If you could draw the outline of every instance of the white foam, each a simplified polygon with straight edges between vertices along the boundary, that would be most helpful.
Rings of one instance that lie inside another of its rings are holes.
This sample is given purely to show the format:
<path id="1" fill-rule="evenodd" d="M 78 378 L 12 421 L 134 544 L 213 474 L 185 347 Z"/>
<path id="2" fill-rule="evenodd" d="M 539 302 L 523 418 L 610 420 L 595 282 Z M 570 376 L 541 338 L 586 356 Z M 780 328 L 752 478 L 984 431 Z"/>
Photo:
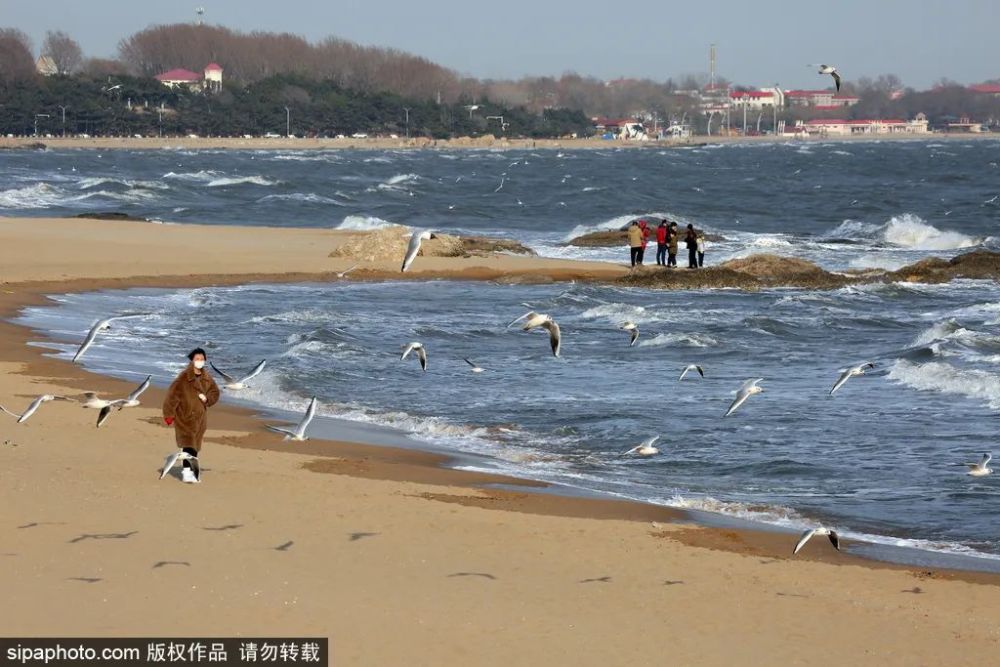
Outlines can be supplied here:
<path id="1" fill-rule="evenodd" d="M 396 224 L 375 216 L 357 215 L 348 215 L 343 220 L 335 229 L 358 231 L 368 231 L 397 226 Z"/>
<path id="2" fill-rule="evenodd" d="M 279 181 L 273 181 L 261 176 L 247 176 L 245 177 L 222 177 L 213 179 L 207 183 L 207 187 L 223 187 L 248 184 L 263 186 L 270 186 L 277 185 Z"/>
<path id="3" fill-rule="evenodd" d="M 344 204 L 336 200 L 313 193 L 291 193 L 287 194 L 275 194 L 267 195 L 258 200 L 258 204 L 270 201 L 291 201 L 303 203 L 328 204 L 338 206 L 344 206 Z"/>
<path id="4" fill-rule="evenodd" d="M 905 386 L 921 391 L 929 391 L 949 395 L 958 395 L 983 401 L 992 409 L 1000 411 L 1000 376 L 978 369 L 961 369 L 944 362 L 931 362 L 920 364 L 901 359 L 894 362 L 887 377 Z"/>
<path id="5" fill-rule="evenodd" d="M 940 230 L 928 224 L 918 216 L 907 213 L 900 216 L 893 217 L 885 226 L 883 230 L 883 239 L 888 243 L 901 247 L 922 250 L 947 250 L 971 247 L 977 245 L 979 241 L 958 232 Z"/>
<path id="6" fill-rule="evenodd" d="M 563 241 L 567 242 L 585 234 L 602 231 L 611 231 L 621 229 L 633 220 L 643 218 L 648 219 L 655 218 L 659 219 L 666 218 L 673 221 L 677 221 L 679 225 L 683 224 L 687 224 L 687 220 L 680 216 L 672 214 L 660 212 L 647 212 L 649 213 L 629 214 L 616 217 L 603 222 L 592 225 L 577 225 L 564 237 Z"/>
<path id="7" fill-rule="evenodd" d="M 640 340 L 639 347 L 678 346 L 704 348 L 718 345 L 718 341 L 714 338 L 706 334 L 696 333 L 671 333 L 667 334 L 658 334 L 644 341 Z"/>
<path id="8" fill-rule="evenodd" d="M 186 181 L 202 181 L 206 182 L 211 181 L 219 177 L 219 172 L 202 170 L 197 172 L 185 172 L 177 173 L 172 171 L 163 175 L 163 179 L 170 179 Z"/>
<path id="9" fill-rule="evenodd" d="M 62 201 L 61 190 L 46 183 L 37 183 L 32 185 L 0 191 L 0 207 L 5 208 L 27 209 L 46 208 L 57 205 Z"/>

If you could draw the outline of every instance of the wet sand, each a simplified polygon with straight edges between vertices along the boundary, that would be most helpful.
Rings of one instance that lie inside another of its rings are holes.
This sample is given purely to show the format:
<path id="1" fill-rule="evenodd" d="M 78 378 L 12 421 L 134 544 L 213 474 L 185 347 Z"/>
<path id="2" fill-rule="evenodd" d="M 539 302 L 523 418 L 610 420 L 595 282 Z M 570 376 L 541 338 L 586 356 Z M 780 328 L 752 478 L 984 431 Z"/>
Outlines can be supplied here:
<path id="1" fill-rule="evenodd" d="M 879 664 L 991 664 L 1000 645 L 1000 576 L 965 572 L 929 571 L 877 563 L 835 551 L 818 539 L 792 560 L 793 535 L 691 526 L 678 511 L 633 503 L 538 493 L 533 483 L 445 469 L 442 455 L 342 442 L 282 443 L 248 410 L 222 404 L 212 411 L 201 486 L 155 479 L 174 438 L 158 417 L 162 391 L 153 388 L 143 398 L 143 406 L 116 414 L 98 431 L 95 413 L 70 403 L 48 403 L 24 426 L 0 420 L 0 584 L 5 593 L 0 625 L 7 635 L 329 635 L 335 664 Z M 329 279 L 350 260 L 327 257 L 344 233 L 321 230 L 269 230 L 108 222 L 0 219 L 0 314 L 5 318 L 52 293 L 143 285 L 169 287 Z M 86 388 L 123 396 L 132 384 L 86 372 L 26 344 L 40 335 L 0 322 L 0 404 L 18 409 L 42 391 L 76 396 Z M 467 278 L 517 280 L 601 279 L 623 274 L 622 267 L 505 256 L 494 258 L 418 258 L 410 278 Z M 357 270 L 361 279 L 399 275 L 389 260 Z"/>

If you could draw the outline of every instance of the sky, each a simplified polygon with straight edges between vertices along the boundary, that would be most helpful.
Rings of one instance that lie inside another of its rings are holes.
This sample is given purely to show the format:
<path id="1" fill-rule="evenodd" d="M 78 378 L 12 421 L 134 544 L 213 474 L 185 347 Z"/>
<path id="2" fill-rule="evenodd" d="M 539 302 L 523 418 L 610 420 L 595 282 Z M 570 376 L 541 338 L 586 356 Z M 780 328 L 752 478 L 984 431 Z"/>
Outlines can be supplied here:
<path id="1" fill-rule="evenodd" d="M 780 85 L 785 88 L 825 87 L 830 83 L 806 66 L 811 63 L 835 64 L 846 79 L 894 72 L 909 86 L 925 89 L 944 76 L 967 84 L 1000 77 L 1000 0 L 832 0 L 796 3 L 767 0 L 715 0 L 711 3 L 638 0 L 623 3 L 555 0 L 377 0 L 363 3 L 335 0 L 192 0 L 188 3 L 141 0 L 0 0 L 0 27 L 16 27 L 28 33 L 38 49 L 47 30 L 63 29 L 76 38 L 89 56 L 113 56 L 119 39 L 151 24 L 193 21 L 198 3 L 206 9 L 205 20 L 241 30 L 287 31 L 315 40 L 331 34 L 364 44 L 391 47 L 418 54 L 462 73 L 484 78 L 516 78 L 526 75 L 558 75 L 570 71 L 606 79 L 629 77 L 660 79 L 708 72 L 709 44 L 717 43 L 717 73 L 736 83 L 757 86 Z"/>

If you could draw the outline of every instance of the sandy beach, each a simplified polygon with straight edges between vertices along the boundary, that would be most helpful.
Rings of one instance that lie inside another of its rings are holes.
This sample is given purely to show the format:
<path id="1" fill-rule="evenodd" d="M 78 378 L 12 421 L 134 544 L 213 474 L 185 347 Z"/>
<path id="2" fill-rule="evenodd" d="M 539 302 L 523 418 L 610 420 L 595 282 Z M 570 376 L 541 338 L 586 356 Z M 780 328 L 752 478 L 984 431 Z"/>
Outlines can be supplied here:
<path id="1" fill-rule="evenodd" d="M 284 444 L 252 412 L 223 403 L 213 410 L 203 456 L 204 483 L 194 486 L 156 477 L 174 439 L 160 418 L 161 389 L 145 393 L 141 407 L 121 412 L 98 431 L 94 413 L 72 403 L 48 403 L 26 425 L 0 421 L 0 547 L 1 627 L 6 635 L 329 636 L 334 665 L 618 664 L 723 665 L 743 664 L 982 665 L 994 663 L 1000 644 L 1000 575 L 897 567 L 838 552 L 816 539 L 793 559 L 790 534 L 697 527 L 675 510 L 628 502 L 552 495 L 532 483 L 446 469 L 443 456 L 332 440 Z M 7 322 L 20 308 L 44 302 L 46 294 L 143 285 L 169 287 L 336 279 L 355 259 L 329 256 L 358 233 L 315 229 L 272 229 L 72 219 L 0 218 L 0 403 L 17 410 L 41 392 L 78 397 L 84 389 L 123 396 L 132 386 L 44 356 L 38 334 Z M 498 255 L 419 258 L 407 278 L 536 282 L 620 279 L 628 270 L 611 264 Z M 399 279 L 398 260 L 363 262 L 351 279 Z"/>
<path id="2" fill-rule="evenodd" d="M 139 150 L 154 149 L 211 150 L 417 150 L 426 149 L 449 150 L 477 149 L 512 150 L 595 150 L 615 148 L 661 148 L 724 144 L 811 143 L 883 141 L 943 141 L 998 140 L 998 135 L 989 133 L 931 133 L 918 135 L 900 134 L 814 137 L 805 139 L 780 136 L 692 136 L 687 138 L 645 142 L 609 140 L 599 138 L 511 139 L 500 137 L 461 137 L 444 140 L 392 138 L 339 139 L 293 138 L 176 137 L 0 137 L 0 149 L 18 149 L 44 146 L 53 149 L 116 149 Z"/>

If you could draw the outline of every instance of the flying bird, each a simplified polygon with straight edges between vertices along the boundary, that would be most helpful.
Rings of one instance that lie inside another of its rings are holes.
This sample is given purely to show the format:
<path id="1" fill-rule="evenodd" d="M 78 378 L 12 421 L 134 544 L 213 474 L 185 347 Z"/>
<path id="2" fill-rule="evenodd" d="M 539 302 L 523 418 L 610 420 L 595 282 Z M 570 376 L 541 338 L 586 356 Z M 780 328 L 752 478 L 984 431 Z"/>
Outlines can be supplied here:
<path id="1" fill-rule="evenodd" d="M 981 460 L 977 463 L 968 463 L 962 464 L 969 468 L 968 476 L 980 477 L 989 475 L 993 473 L 993 469 L 987 466 L 990 461 L 991 461 L 992 457 L 990 453 L 983 453 Z"/>
<path id="2" fill-rule="evenodd" d="M 317 400 L 314 396 L 310 402 L 301 421 L 296 426 L 294 429 L 290 429 L 268 425 L 265 427 L 270 431 L 284 435 L 283 441 L 293 440 L 301 442 L 307 440 L 306 431 L 314 417 L 317 409 Z"/>
<path id="3" fill-rule="evenodd" d="M 136 407 L 140 404 L 139 397 L 147 390 L 151 383 L 151 376 L 146 376 L 148 377 L 124 399 L 118 399 L 110 401 L 104 401 L 105 405 L 101 406 L 96 423 L 96 427 L 100 427 L 109 417 L 113 408 L 120 410 L 127 407 Z M 84 407 L 96 407 L 96 406 L 84 404 Z"/>
<path id="4" fill-rule="evenodd" d="M 523 331 L 527 331 L 537 327 L 542 326 L 544 322 L 551 321 L 551 317 L 546 314 L 541 314 L 531 311 L 510 322 L 506 327 L 509 328 L 522 321 L 524 322 L 522 329 Z"/>
<path id="5" fill-rule="evenodd" d="M 866 362 L 857 366 L 844 370 L 830 391 L 831 396 L 849 380 L 853 377 L 857 377 L 865 375 L 868 369 L 874 368 L 875 364 L 871 362 Z"/>
<path id="6" fill-rule="evenodd" d="M 57 400 L 60 401 L 70 401 L 71 399 L 65 397 L 46 394 L 40 396 L 33 400 L 24 412 L 19 415 L 11 411 L 0 405 L 0 410 L 11 416 L 16 417 L 19 424 L 27 421 L 39 408 L 44 403 Z"/>
<path id="7" fill-rule="evenodd" d="M 813 536 L 827 536 L 836 550 L 840 551 L 840 542 L 838 534 L 833 530 L 825 528 L 807 529 L 802 533 L 793 550 L 793 555 L 797 554 Z"/>
<path id="8" fill-rule="evenodd" d="M 464 361 L 471 367 L 471 372 L 476 373 L 481 373 L 485 371 L 485 368 L 480 367 L 469 359 L 464 357 Z"/>
<path id="9" fill-rule="evenodd" d="M 550 345 L 553 355 L 558 358 L 560 356 L 561 346 L 561 331 L 559 325 L 554 320 L 550 319 L 541 324 L 542 328 L 545 328 L 549 333 Z"/>
<path id="10" fill-rule="evenodd" d="M 629 346 L 631 347 L 635 345 L 639 337 L 640 333 L 638 328 L 635 322 L 627 321 L 622 324 L 620 328 L 625 331 L 629 331 L 631 333 Z"/>
<path id="11" fill-rule="evenodd" d="M 622 453 L 622 456 L 626 456 L 633 453 L 639 456 L 648 457 L 659 453 L 659 451 L 654 445 L 655 442 L 659 440 L 660 436 L 654 436 L 644 441 L 638 445 Z"/>
<path id="12" fill-rule="evenodd" d="M 212 363 L 210 364 L 213 370 L 221 376 L 224 380 L 223 387 L 230 390 L 240 390 L 247 387 L 247 382 L 260 374 L 264 369 L 266 365 L 266 360 L 262 360 L 245 376 L 239 379 L 224 372 L 219 369 Z"/>
<path id="13" fill-rule="evenodd" d="M 749 379 L 743 384 L 737 392 L 736 397 L 723 417 L 726 417 L 730 415 L 752 396 L 761 393 L 765 390 L 758 385 L 764 378 Z"/>
<path id="14" fill-rule="evenodd" d="M 355 264 L 349 268 L 344 271 L 335 273 L 338 279 L 344 279 L 346 276 L 357 268 L 358 268 L 359 264 Z"/>
<path id="15" fill-rule="evenodd" d="M 427 369 L 427 355 L 426 350 L 422 343 L 418 342 L 412 342 L 407 345 L 403 346 L 403 351 L 400 358 L 401 361 L 406 359 L 411 352 L 415 352 L 419 360 L 422 369 L 425 373 Z"/>
<path id="16" fill-rule="evenodd" d="M 683 380 L 687 374 L 691 371 L 697 371 L 702 378 L 704 378 L 704 372 L 703 368 L 699 365 L 694 364 L 690 364 L 685 367 L 682 371 L 678 380 L 679 381 Z"/>
<path id="17" fill-rule="evenodd" d="M 164 465 L 159 479 L 162 480 L 179 461 L 188 461 L 192 469 L 195 481 L 200 481 L 200 468 L 197 456 L 192 455 L 182 450 L 178 451 L 166 457 Z"/>
<path id="18" fill-rule="evenodd" d="M 93 325 L 72 359 L 72 362 L 77 362 L 87 351 L 92 345 L 100 332 L 108 330 L 112 322 L 119 319 L 124 319 L 134 317 L 139 317 L 142 315 L 123 315 L 100 320 Z"/>
<path id="19" fill-rule="evenodd" d="M 402 265 L 401 272 L 406 272 L 418 254 L 421 246 L 422 241 L 436 238 L 435 234 L 429 231 L 415 232 L 411 235 L 405 256 Z"/>
<path id="20" fill-rule="evenodd" d="M 841 77 L 835 66 L 820 64 L 808 65 L 811 67 L 819 67 L 818 74 L 823 75 L 831 75 L 835 83 L 837 92 L 839 92 L 841 88 Z"/>

